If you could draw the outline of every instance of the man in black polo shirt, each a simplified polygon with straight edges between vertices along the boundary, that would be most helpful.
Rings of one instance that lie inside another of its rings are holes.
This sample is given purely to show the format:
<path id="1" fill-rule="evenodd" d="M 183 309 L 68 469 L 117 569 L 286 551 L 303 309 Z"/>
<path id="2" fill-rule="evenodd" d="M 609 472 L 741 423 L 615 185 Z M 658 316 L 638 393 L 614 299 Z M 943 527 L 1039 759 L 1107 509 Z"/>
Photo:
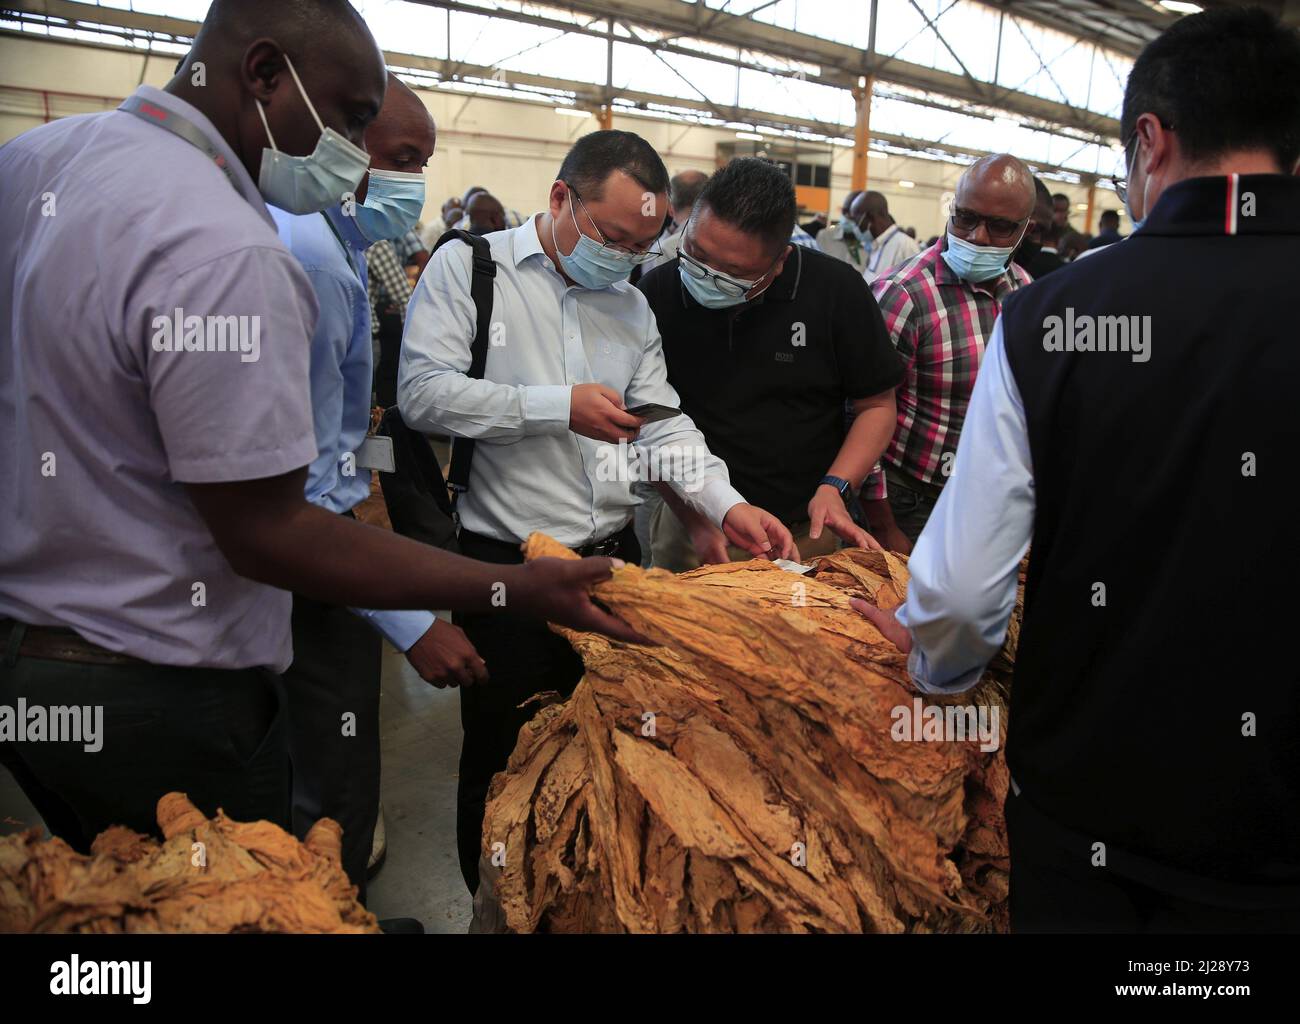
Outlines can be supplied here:
<path id="1" fill-rule="evenodd" d="M 725 461 L 736 485 L 789 526 L 803 557 L 833 551 L 840 538 L 851 545 L 880 546 L 851 518 L 847 505 L 890 439 L 895 425 L 894 389 L 904 373 L 869 288 L 852 266 L 814 250 L 788 244 L 797 208 L 792 182 L 777 165 L 755 158 L 737 158 L 715 173 L 705 187 L 684 230 L 679 257 L 650 273 L 639 283 L 655 315 L 663 341 L 669 380 L 712 450 Z M 653 564 L 678 571 L 708 562 L 751 557 L 741 549 L 729 549 L 723 534 L 668 493 L 652 524 Z M 850 403 L 856 418 L 846 431 L 844 403 Z"/>
<path id="2" fill-rule="evenodd" d="M 1120 121 L 1129 177 L 1125 195 L 1136 230 L 1129 238 L 1007 297 L 985 353 L 950 479 L 911 557 L 908 599 L 896 616 L 860 608 L 904 649 L 919 687 L 952 693 L 972 685 L 1004 637 L 1022 555 L 1031 550 L 1012 698 L 1006 813 L 1010 836 L 1012 928 L 1033 931 L 1300 931 L 1300 691 L 1293 647 L 1300 559 L 1295 539 L 1294 454 L 1300 447 L 1294 395 L 1300 367 L 1292 305 L 1300 286 L 1300 36 L 1260 10 L 1220 9 L 1182 19 L 1142 51 L 1128 79 Z M 1228 544 L 1229 525 L 1247 536 Z"/>

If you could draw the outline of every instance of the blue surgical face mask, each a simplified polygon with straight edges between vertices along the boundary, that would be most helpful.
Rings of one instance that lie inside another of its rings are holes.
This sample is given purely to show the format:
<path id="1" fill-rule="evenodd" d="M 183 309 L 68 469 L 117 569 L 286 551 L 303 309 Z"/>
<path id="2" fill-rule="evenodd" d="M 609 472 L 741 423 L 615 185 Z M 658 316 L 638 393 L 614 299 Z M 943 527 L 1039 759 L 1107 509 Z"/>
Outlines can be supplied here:
<path id="1" fill-rule="evenodd" d="M 869 250 L 872 246 L 874 237 L 869 227 L 863 228 L 856 222 L 850 219 L 845 221 L 846 230 L 855 237 L 856 237 L 863 247 Z"/>
<path id="2" fill-rule="evenodd" d="M 1131 231 L 1135 232 L 1141 229 L 1144 224 L 1150 211 L 1146 210 L 1144 215 L 1141 219 L 1134 218 L 1133 212 L 1130 203 L 1130 199 L 1132 194 L 1131 191 L 1126 194 L 1124 206 L 1131 222 Z M 1136 169 L 1136 159 L 1140 151 L 1140 143 L 1134 154 L 1134 169 Z M 1132 178 L 1132 172 L 1126 168 L 1126 181 Z M 1146 183 L 1144 179 L 1144 193 Z"/>
<path id="3" fill-rule="evenodd" d="M 293 214 L 307 214 L 319 212 L 339 203 L 357 188 L 370 163 L 367 153 L 321 122 L 297 75 L 287 54 L 285 60 L 297 88 L 321 133 L 313 153 L 306 156 L 295 156 L 279 152 L 261 103 L 256 104 L 271 146 L 263 150 L 258 183 L 259 191 L 267 202 Z"/>
<path id="4" fill-rule="evenodd" d="M 359 230 L 370 242 L 375 242 L 400 238 L 414 228 L 422 212 L 425 198 L 424 174 L 370 169 L 365 204 L 355 208 L 354 213 Z"/>
<path id="5" fill-rule="evenodd" d="M 1004 273 L 1020 240 L 1010 246 L 976 246 L 947 231 L 947 246 L 941 254 L 951 270 L 959 277 L 969 282 L 976 283 L 987 281 Z"/>
<path id="6" fill-rule="evenodd" d="M 578 225 L 575 212 L 576 196 L 570 188 L 570 211 L 578 238 L 573 250 L 566 255 L 559 248 L 553 218 L 552 225 L 553 243 L 565 274 L 579 286 L 590 289 L 603 289 L 619 281 L 626 280 L 634 266 L 651 258 L 652 254 L 644 254 L 644 258 L 635 257 L 630 254 L 622 254 L 583 234 Z"/>
<path id="7" fill-rule="evenodd" d="M 686 262 L 679 260 L 679 275 L 684 286 L 697 303 L 708 309 L 721 309 L 728 308 L 744 303 L 748 292 L 756 282 L 747 282 L 734 278 L 727 278 L 739 286 L 744 285 L 744 290 L 739 296 L 720 290 L 715 276 L 700 278 L 693 276 L 688 272 Z"/>

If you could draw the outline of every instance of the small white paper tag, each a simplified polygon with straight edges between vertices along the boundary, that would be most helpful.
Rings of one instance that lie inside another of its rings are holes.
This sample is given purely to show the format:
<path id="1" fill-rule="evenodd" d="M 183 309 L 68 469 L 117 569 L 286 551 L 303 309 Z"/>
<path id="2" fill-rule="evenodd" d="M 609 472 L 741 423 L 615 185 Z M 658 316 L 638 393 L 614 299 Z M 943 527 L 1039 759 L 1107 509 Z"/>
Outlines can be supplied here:
<path id="1" fill-rule="evenodd" d="M 391 473 L 395 471 L 395 461 L 392 438 L 377 436 L 367 436 L 355 453 L 357 468 Z"/>
<path id="2" fill-rule="evenodd" d="M 773 564 L 785 571 L 803 575 L 813 571 L 813 567 L 782 558 L 773 559 Z"/>

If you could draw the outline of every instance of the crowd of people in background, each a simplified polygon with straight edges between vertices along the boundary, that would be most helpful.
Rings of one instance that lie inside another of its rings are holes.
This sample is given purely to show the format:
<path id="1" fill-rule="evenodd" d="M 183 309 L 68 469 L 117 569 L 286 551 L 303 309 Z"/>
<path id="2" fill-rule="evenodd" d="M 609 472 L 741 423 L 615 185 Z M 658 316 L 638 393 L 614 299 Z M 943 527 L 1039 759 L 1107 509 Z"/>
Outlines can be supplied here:
<path id="1" fill-rule="evenodd" d="M 1012 153 L 983 156 L 962 173 L 941 234 L 920 246 L 878 190 L 851 191 L 836 222 L 800 221 L 794 184 L 778 163 L 752 156 L 671 175 L 653 146 L 632 131 L 592 131 L 570 147 L 539 211 L 525 218 L 477 184 L 421 224 L 437 127 L 420 97 L 388 71 L 366 24 L 346 0 L 218 0 L 166 89 L 141 86 L 118 110 L 45 124 L 0 149 L 0 297 L 3 301 L 0 479 L 0 698 L 107 706 L 105 752 L 0 742 L 0 754 L 52 830 L 82 851 L 109 824 L 151 831 L 157 797 L 181 789 L 202 809 L 304 829 L 323 814 L 343 823 L 345 868 L 363 895 L 379 803 L 379 637 L 386 638 L 430 684 L 462 688 L 456 843 L 467 888 L 476 891 L 485 862 L 484 802 L 541 690 L 572 695 L 583 664 L 547 622 L 644 641 L 590 598 L 590 588 L 625 561 L 675 569 L 750 557 L 801 560 L 846 544 L 912 554 L 909 597 L 898 613 L 858 608 L 906 653 L 918 688 L 953 693 L 973 685 L 1005 636 L 1021 560 L 1034 540 L 1017 675 L 1011 798 L 1013 923 L 1032 928 L 1064 921 L 1139 927 L 1162 914 L 1257 922 L 1258 890 L 1300 884 L 1296 807 L 1295 701 L 1279 691 L 1251 695 L 1270 725 L 1242 761 L 1216 679 L 1197 670 L 1234 655 L 1196 632 L 1205 601 L 1195 552 L 1228 522 L 1250 521 L 1275 559 L 1294 549 L 1279 479 L 1229 482 L 1241 450 L 1289 466 L 1294 348 L 1272 348 L 1263 299 L 1229 325 L 1187 307 L 1186 276 L 1212 269 L 1203 286 L 1291 295 L 1299 221 L 1300 104 L 1268 84 L 1300 80 L 1300 43 L 1265 14 L 1227 10 L 1182 20 L 1136 61 L 1121 119 L 1128 180 L 1117 187 L 1138 229 L 1126 241 L 1111 210 L 1092 239 L 1070 226 L 1070 207 Z M 446 549 L 356 522 L 373 471 L 399 473 L 374 407 L 416 438 L 453 438 L 454 524 Z M 1159 306 L 1164 376 L 1131 371 L 1150 357 L 1150 339 L 1124 333 L 1123 362 L 1053 360 L 1041 326 L 1067 309 L 1128 315 Z M 1143 691 L 1157 662 L 1197 697 L 1167 733 L 1200 738 L 1190 750 L 1164 743 L 1156 770 L 1140 754 L 1170 710 L 1162 685 L 1130 725 L 1088 716 Z M 1265 642 L 1286 605 L 1243 553 L 1228 592 L 1249 594 Z M 260 318 L 260 348 L 213 346 L 211 320 L 237 314 Z M 522 542 L 540 530 L 583 557 L 523 564 Z M 1144 624 L 1089 613 L 1087 587 L 1104 569 L 1115 606 Z M 1116 876 L 1088 875 L 1079 842 L 1112 839 Z M 1266 642 L 1251 649 L 1263 679 L 1293 679 L 1293 667 Z M 1126 497 L 1159 510 L 1160 524 L 1123 516 Z M 1231 206 L 1247 190 L 1265 213 L 1239 222 Z M 1267 101 L 1209 116 L 1245 88 Z M 1124 443 L 1158 436 L 1164 448 L 1130 459 Z M 1186 879 L 1204 876 L 1217 896 L 1207 911 Z M 1218 408 L 1231 410 L 1215 439 L 1197 425 Z M 1258 789 L 1249 798 L 1230 781 L 1241 764 Z M 1088 745 L 1103 731 L 1114 743 L 1108 760 Z M 58 217 L 36 213 L 45 193 L 58 195 Z M 1254 861 L 1234 844 L 1242 832 L 1255 838 Z M 158 341 L 175 310 L 182 337 Z M 659 452 L 687 454 L 665 473 Z M 1218 344 L 1254 317 L 1235 347 Z"/>

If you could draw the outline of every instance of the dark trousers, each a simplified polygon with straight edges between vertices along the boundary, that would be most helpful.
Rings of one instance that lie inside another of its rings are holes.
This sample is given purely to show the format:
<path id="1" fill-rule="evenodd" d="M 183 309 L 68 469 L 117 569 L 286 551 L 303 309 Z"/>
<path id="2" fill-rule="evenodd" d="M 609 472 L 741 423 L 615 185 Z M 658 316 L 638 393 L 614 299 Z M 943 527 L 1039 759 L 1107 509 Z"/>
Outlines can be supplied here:
<path id="1" fill-rule="evenodd" d="M 507 606 L 486 613 L 458 614 L 454 618 L 485 661 L 490 677 L 485 685 L 460 688 L 463 735 L 457 795 L 457 844 L 461 871 L 471 894 L 478 889 L 480 856 L 493 840 L 482 836 L 485 802 L 492 776 L 506 767 L 508 757 L 515 747 L 520 728 L 537 712 L 537 706 L 518 707 L 533 694 L 554 689 L 567 699 L 583 675 L 582 661 L 569 644 L 542 622 L 511 614 Z M 518 547 L 461 531 L 461 552 L 468 557 L 499 564 L 516 564 L 523 560 Z M 621 534 L 618 557 L 633 565 L 640 563 L 640 551 L 630 526 Z"/>
<path id="2" fill-rule="evenodd" d="M 300 838 L 324 815 L 337 821 L 342 828 L 343 867 L 364 902 L 366 890 L 366 870 L 379 808 L 380 774 L 379 706 L 381 657 L 381 639 L 365 621 L 343 607 L 322 603 L 294 594 L 292 620 L 294 661 L 283 677 L 288 698 L 288 746 L 293 769 L 292 802 L 292 830 Z"/>
<path id="3" fill-rule="evenodd" d="M 1005 806 L 1010 848 L 1010 911 L 1012 932 L 1034 933 L 1251 933 L 1300 931 L 1300 908 L 1263 898 L 1235 906 L 1207 894 L 1197 899 L 1194 893 L 1177 894 L 1119 875 L 1105 867 L 1093 866 L 1092 843 L 1063 830 L 1024 799 L 1009 790 Z"/>
<path id="4" fill-rule="evenodd" d="M 110 825 L 122 825 L 144 834 L 158 834 L 155 805 L 166 792 L 181 791 L 209 817 L 220 807 L 233 819 L 248 821 L 263 819 L 289 827 L 290 768 L 286 740 L 283 687 L 278 676 L 264 669 L 230 670 L 172 667 L 152 664 L 100 665 L 18 656 L 0 663 L 0 703 L 15 708 L 20 697 L 30 706 L 87 705 L 103 707 L 102 748 L 90 753 L 78 742 L 0 742 L 0 762 L 8 768 L 51 832 L 86 854 L 93 838 Z"/>
<path id="5" fill-rule="evenodd" d="M 887 499 L 896 523 L 905 536 L 914 544 L 928 521 L 937 501 L 939 489 L 924 485 L 917 481 L 913 481 L 891 469 L 886 471 L 887 479 Z"/>

